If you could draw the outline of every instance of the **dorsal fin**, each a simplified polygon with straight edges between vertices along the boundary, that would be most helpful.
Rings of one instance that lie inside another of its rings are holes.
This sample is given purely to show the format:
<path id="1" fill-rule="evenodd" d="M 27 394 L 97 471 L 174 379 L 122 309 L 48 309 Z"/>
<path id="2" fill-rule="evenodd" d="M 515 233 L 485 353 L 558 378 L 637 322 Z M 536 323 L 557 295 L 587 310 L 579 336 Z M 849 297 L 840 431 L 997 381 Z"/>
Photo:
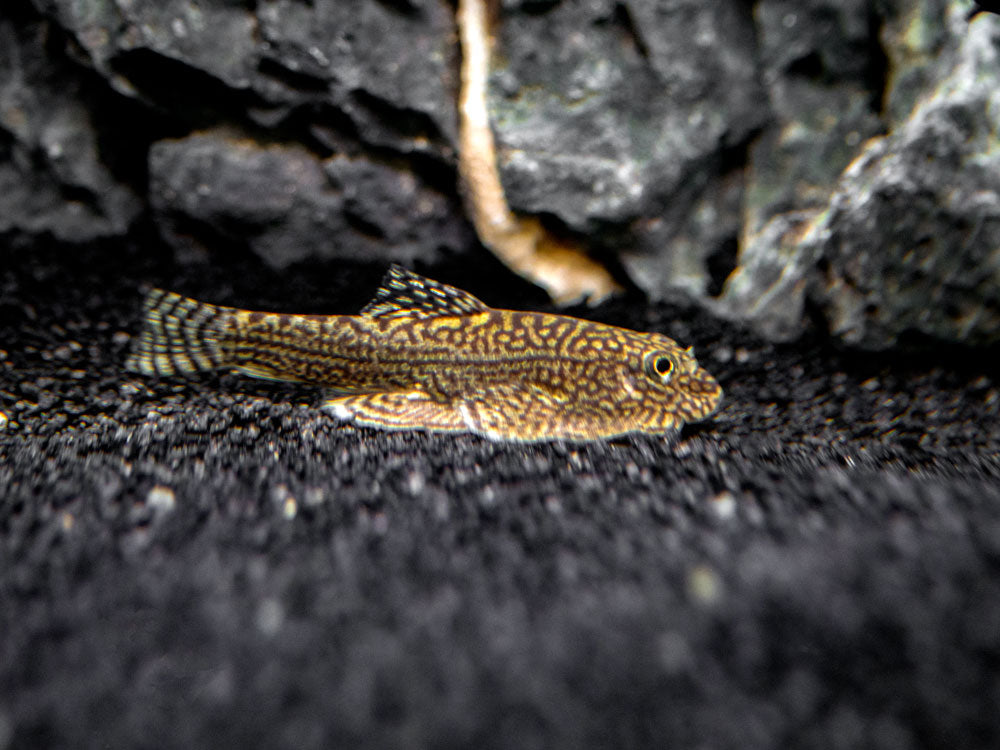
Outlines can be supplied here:
<path id="1" fill-rule="evenodd" d="M 361 314 L 371 317 L 409 317 L 424 318 L 446 316 L 463 316 L 485 311 L 489 309 L 484 303 L 474 296 L 460 289 L 420 276 L 394 264 L 389 269 L 373 299 L 361 310 Z"/>

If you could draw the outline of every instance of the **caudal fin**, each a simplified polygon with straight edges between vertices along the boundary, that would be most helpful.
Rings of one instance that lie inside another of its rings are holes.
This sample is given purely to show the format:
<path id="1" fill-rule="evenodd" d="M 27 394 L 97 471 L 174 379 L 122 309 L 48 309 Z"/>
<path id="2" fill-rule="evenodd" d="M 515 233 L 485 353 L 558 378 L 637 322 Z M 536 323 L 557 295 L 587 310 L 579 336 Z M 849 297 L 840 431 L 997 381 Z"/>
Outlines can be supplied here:
<path id="1" fill-rule="evenodd" d="M 124 365 L 128 370 L 147 375 L 161 375 L 165 376 L 217 369 L 225 364 L 223 351 L 220 345 L 220 319 L 225 316 L 224 309 L 159 289 L 154 289 L 146 295 L 143 304 L 143 325 L 141 333 Z"/>

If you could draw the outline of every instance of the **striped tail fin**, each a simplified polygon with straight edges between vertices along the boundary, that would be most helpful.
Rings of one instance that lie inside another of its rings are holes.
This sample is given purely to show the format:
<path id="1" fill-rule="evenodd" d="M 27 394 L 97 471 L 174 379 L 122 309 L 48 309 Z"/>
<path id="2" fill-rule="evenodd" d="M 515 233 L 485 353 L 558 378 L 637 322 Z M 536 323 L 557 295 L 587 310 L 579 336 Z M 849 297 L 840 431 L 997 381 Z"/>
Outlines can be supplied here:
<path id="1" fill-rule="evenodd" d="M 141 334 L 125 364 L 126 369 L 146 375 L 168 376 L 216 369 L 225 365 L 225 356 L 220 344 L 220 321 L 225 315 L 224 309 L 159 289 L 153 289 L 146 296 L 143 303 L 143 326 Z"/>

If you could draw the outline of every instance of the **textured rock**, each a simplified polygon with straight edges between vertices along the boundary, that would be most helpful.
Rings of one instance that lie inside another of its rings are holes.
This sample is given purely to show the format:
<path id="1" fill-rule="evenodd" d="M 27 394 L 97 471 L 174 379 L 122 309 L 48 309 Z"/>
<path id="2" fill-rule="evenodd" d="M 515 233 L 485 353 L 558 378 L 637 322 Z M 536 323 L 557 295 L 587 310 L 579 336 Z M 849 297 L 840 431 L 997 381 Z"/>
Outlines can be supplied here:
<path id="1" fill-rule="evenodd" d="M 705 162 L 672 192 L 662 215 L 645 225 L 658 231 L 638 231 L 623 243 L 622 260 L 636 282 L 655 297 L 668 297 L 680 290 L 703 301 L 718 294 L 726 274 L 732 269 L 734 246 L 748 247 L 771 216 L 826 204 L 838 176 L 857 153 L 858 143 L 884 129 L 875 109 L 879 96 L 869 88 L 877 80 L 881 61 L 867 3 L 856 0 L 846 3 L 813 0 L 805 3 L 782 0 L 759 0 L 752 10 L 756 34 L 755 59 L 764 87 L 759 105 L 768 118 L 758 137 L 753 139 L 742 162 L 734 165 L 731 153 L 728 162 Z M 723 179 L 718 174 L 720 168 L 730 170 Z"/>
<path id="2" fill-rule="evenodd" d="M 428 152 L 451 158 L 457 131 L 455 95 L 457 59 L 453 12 L 449 4 L 437 2 L 375 2 L 364 0 L 303 3 L 296 0 L 280 0 L 259 5 L 257 15 L 263 41 L 256 86 L 272 92 L 284 88 L 290 102 L 312 101 L 341 111 L 349 118 L 354 135 L 364 143 L 406 151 Z M 302 87 L 300 80 L 313 81 Z"/>
<path id="3" fill-rule="evenodd" d="M 743 243 L 744 247 L 774 214 L 822 206 L 827 201 L 839 175 L 857 153 L 860 142 L 885 130 L 876 111 L 881 92 L 870 89 L 881 61 L 881 52 L 876 50 L 877 41 L 869 23 L 868 3 L 857 0 L 851 2 L 762 0 L 755 5 L 759 52 L 773 120 L 751 146 L 747 168 Z"/>
<path id="4" fill-rule="evenodd" d="M 703 299 L 718 294 L 720 290 L 719 267 L 723 277 L 733 265 L 737 242 L 741 229 L 741 216 L 744 203 L 745 171 L 735 169 L 723 174 L 712 175 L 705 184 L 699 186 L 697 180 L 686 186 L 676 200 L 669 203 L 658 216 L 639 219 L 630 225 L 630 232 L 617 243 L 620 259 L 635 283 L 655 299 Z"/>
<path id="5" fill-rule="evenodd" d="M 832 332 L 851 344 L 875 348 L 890 346 L 902 333 L 911 332 L 946 340 L 978 344 L 997 340 L 1000 328 L 1000 140 L 1000 18 L 979 14 L 969 25 L 952 14 L 952 30 L 958 40 L 951 70 L 893 133 L 870 142 L 841 179 L 828 205 L 807 218 L 798 216 L 796 231 L 789 233 L 782 216 L 742 251 L 741 266 L 730 279 L 720 308 L 739 318 L 753 320 L 767 336 L 780 339 L 794 336 L 803 326 L 799 312 L 810 302 L 826 315 Z"/>
<path id="6" fill-rule="evenodd" d="M 441 259 L 443 252 L 456 252 L 473 241 L 456 203 L 418 182 L 412 173 L 361 159 L 334 156 L 323 161 L 300 146 L 264 146 L 252 141 L 214 132 L 155 143 L 150 154 L 150 192 L 152 205 L 172 246 L 200 255 L 220 239 L 250 248 L 276 269 L 307 258 L 336 258 L 377 262 L 422 260 L 428 264 Z"/>
<path id="7" fill-rule="evenodd" d="M 46 49 L 48 24 L 34 20 L 4 18 L 0 13 L 0 231 L 13 230 L 30 234 L 49 233 L 64 240 L 84 240 L 124 232 L 140 209 L 139 199 L 113 175 L 104 161 L 89 105 L 92 98 L 71 66 L 51 58 Z"/>
<path id="8" fill-rule="evenodd" d="M 785 341 L 793 339 L 803 332 L 807 286 L 815 271 L 818 258 L 817 242 L 803 241 L 803 236 L 813 229 L 811 223 L 817 214 L 813 210 L 777 214 L 740 250 L 740 266 L 726 281 L 723 295 L 715 307 L 724 316 L 751 322 L 757 331 L 771 340 Z"/>
<path id="9" fill-rule="evenodd" d="M 653 297 L 689 296 L 776 339 L 798 335 L 806 311 L 821 313 L 841 339 L 867 347 L 889 346 L 907 330 L 951 341 L 988 342 L 998 340 L 995 223 L 997 102 L 996 17 L 978 14 L 969 0 L 888 0 L 881 2 L 694 0 L 505 0 L 500 8 L 490 97 L 503 182 L 514 208 L 556 220 L 584 235 L 593 248 L 617 256 L 633 279 Z M 79 239 L 127 232 L 140 210 L 148 155 L 152 215 L 174 247 L 203 253 L 220 240 L 248 246 L 278 268 L 310 256 L 434 261 L 473 244 L 453 191 L 458 56 L 452 4 L 426 0 L 294 2 L 10 0 L 0 10 L 0 229 Z M 121 123 L 128 123 L 131 150 L 122 156 Z"/>
<path id="10" fill-rule="evenodd" d="M 219 102 L 195 95 L 193 103 L 229 120 L 255 119 L 269 128 L 282 124 L 309 129 L 404 152 L 428 152 L 449 155 L 455 134 L 453 18 L 447 5 L 436 3 L 382 3 L 363 0 L 305 3 L 282 0 L 258 4 L 180 0 L 137 0 L 127 3 L 81 3 L 68 0 L 39 1 L 77 41 L 88 62 L 120 91 L 168 108 L 175 100 L 177 87 L 200 87 L 211 93 L 219 85 L 228 96 Z"/>
<path id="11" fill-rule="evenodd" d="M 726 147 L 740 142 L 766 115 L 755 73 L 752 21 L 731 1 L 656 0 L 591 0 L 585 3 L 560 3 L 540 13 L 534 7 L 510 8 L 500 16 L 491 92 L 502 179 L 513 207 L 533 213 L 554 213 L 576 230 L 591 231 L 603 222 L 625 223 L 662 214 L 667 199 L 677 201 L 691 179 L 701 180 L 687 203 L 693 203 L 706 179 L 694 177 Z"/>
<path id="12" fill-rule="evenodd" d="M 952 0 L 893 0 L 885 5 L 886 14 L 880 32 L 881 43 L 889 62 L 884 101 L 886 113 L 893 124 L 898 124 L 909 116 L 918 99 L 933 89 L 937 81 L 953 66 L 956 49 L 956 35 L 961 35 L 965 20 L 972 11 L 970 3 Z"/>
<path id="13" fill-rule="evenodd" d="M 838 86 L 823 85 L 797 76 L 781 76 L 769 88 L 776 121 L 751 146 L 746 173 L 746 184 L 742 232 L 743 246 L 749 245 L 768 220 L 781 213 L 825 206 L 842 172 L 856 155 L 860 144 L 883 130 L 881 120 L 871 107 L 870 93 L 856 84 L 844 83 Z"/>
<path id="14" fill-rule="evenodd" d="M 797 71 L 801 74 L 830 79 L 864 78 L 872 67 L 871 55 L 872 51 L 871 4 L 868 0 L 758 0 L 754 5 L 754 17 L 756 22 L 759 58 L 768 81 L 780 72 Z"/>
<path id="15" fill-rule="evenodd" d="M 454 156 L 456 46 L 451 8 L 441 3 L 317 2 L 242 3 L 138 0 L 127 3 L 39 2 L 35 3 L 71 36 L 70 48 L 114 90 L 149 107 L 163 124 L 146 135 L 152 143 L 166 132 L 211 130 L 215 135 L 159 140 L 150 151 L 149 202 L 164 237 L 179 250 L 202 255 L 221 239 L 248 246 L 278 268 L 305 257 L 434 261 L 442 250 L 456 251 L 474 241 L 454 195 L 449 199 L 427 185 L 426 177 L 438 183 Z M 99 136 L 84 117 L 76 117 L 81 141 Z M 392 168 L 378 164 L 388 153 L 410 160 Z M 69 162 L 77 170 L 91 167 L 87 158 L 77 157 Z M 221 126 L 243 135 L 242 139 L 220 137 Z M 57 196 L 53 201 L 67 212 L 77 209 Z M 72 104 L 74 90 L 59 95 Z M 291 144 L 289 148 L 265 144 L 276 141 Z M 31 123 L 28 132 L 36 134 L 41 126 Z"/>

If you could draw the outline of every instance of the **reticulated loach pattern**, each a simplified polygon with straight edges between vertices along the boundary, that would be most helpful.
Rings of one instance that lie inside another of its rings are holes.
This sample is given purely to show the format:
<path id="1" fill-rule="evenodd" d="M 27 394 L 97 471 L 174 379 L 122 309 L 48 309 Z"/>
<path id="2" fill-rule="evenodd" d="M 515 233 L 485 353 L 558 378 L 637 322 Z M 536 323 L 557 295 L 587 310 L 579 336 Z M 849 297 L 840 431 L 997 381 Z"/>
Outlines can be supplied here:
<path id="1" fill-rule="evenodd" d="M 157 289 L 148 294 L 144 304 L 144 327 L 126 367 L 146 375 L 188 375 L 202 370 L 230 369 L 256 377 L 307 383 L 327 389 L 326 407 L 339 418 L 374 427 L 477 433 L 496 440 L 529 441 L 550 439 L 593 440 L 635 432 L 663 434 L 713 414 L 723 394 L 718 384 L 696 361 L 691 351 L 659 333 L 644 333 L 561 315 L 490 308 L 469 293 L 393 266 L 372 302 L 357 315 L 323 316 L 256 312 L 207 304 Z"/>

